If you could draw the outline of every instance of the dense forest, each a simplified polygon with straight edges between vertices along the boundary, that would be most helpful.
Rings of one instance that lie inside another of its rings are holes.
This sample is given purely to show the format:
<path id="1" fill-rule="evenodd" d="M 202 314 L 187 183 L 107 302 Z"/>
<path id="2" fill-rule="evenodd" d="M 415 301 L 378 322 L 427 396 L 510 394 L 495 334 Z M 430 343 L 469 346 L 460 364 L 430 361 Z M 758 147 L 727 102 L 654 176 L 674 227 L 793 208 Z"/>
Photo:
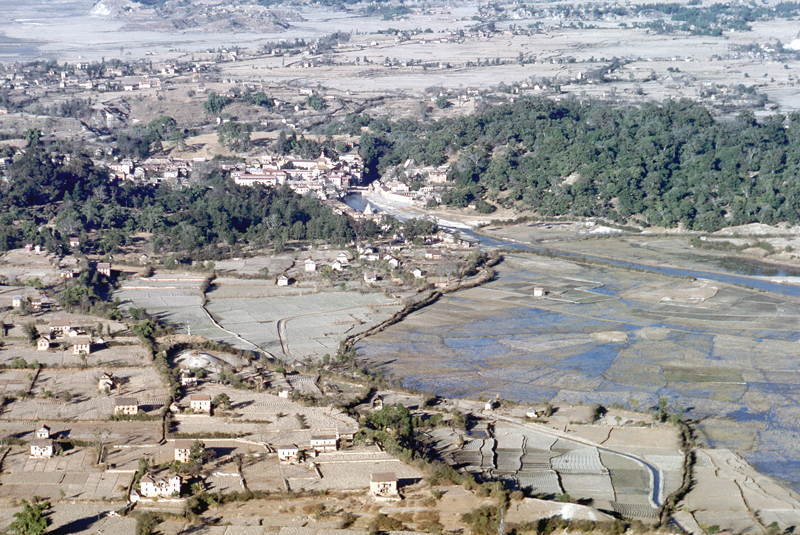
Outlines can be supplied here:
<path id="1" fill-rule="evenodd" d="M 336 128 L 361 137 L 361 152 L 370 179 L 411 158 L 419 164 L 440 165 L 453 158 L 448 177 L 453 188 L 442 197 L 445 203 L 459 208 L 483 198 L 497 205 L 537 211 L 541 215 L 597 216 L 620 222 L 634 221 L 644 225 L 687 228 L 710 231 L 726 226 L 752 223 L 800 222 L 800 113 L 773 115 L 758 122 L 749 110 L 730 120 L 717 120 L 702 106 L 687 100 L 617 107 L 597 101 L 560 100 L 526 98 L 473 115 L 424 123 L 411 120 L 391 121 L 366 115 L 354 116 Z M 363 125 L 370 131 L 361 134 Z"/>
<path id="2" fill-rule="evenodd" d="M 235 185 L 226 174 L 216 170 L 201 179 L 200 183 L 183 189 L 173 189 L 166 185 L 156 186 L 110 181 L 105 170 L 95 167 L 87 156 L 77 153 L 65 156 L 52 153 L 43 145 L 33 145 L 13 161 L 8 182 L 0 191 L 0 250 L 8 250 L 28 243 L 41 244 L 54 252 L 72 235 L 95 236 L 93 246 L 99 253 L 114 253 L 138 232 L 152 233 L 150 240 L 156 252 L 169 251 L 179 258 L 214 258 L 241 245 L 258 247 L 273 246 L 280 252 L 289 240 L 318 240 L 340 245 L 349 242 L 355 235 L 347 216 L 338 215 L 314 198 L 299 196 L 288 188 L 244 187 Z"/>

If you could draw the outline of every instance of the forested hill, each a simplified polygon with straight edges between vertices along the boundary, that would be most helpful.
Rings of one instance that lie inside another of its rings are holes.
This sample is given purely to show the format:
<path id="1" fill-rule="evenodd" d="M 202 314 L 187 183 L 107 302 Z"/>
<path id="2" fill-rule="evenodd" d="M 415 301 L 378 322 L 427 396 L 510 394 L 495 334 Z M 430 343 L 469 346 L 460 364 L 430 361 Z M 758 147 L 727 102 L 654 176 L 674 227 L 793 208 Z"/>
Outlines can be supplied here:
<path id="1" fill-rule="evenodd" d="M 687 100 L 637 106 L 613 107 L 600 102 L 554 101 L 546 99 L 524 99 L 475 115 L 429 123 L 403 121 L 392 123 L 384 119 L 352 118 L 352 129 L 368 126 L 371 133 L 362 134 L 362 156 L 374 175 L 411 157 L 418 163 L 443 164 L 449 155 L 459 154 L 448 175 L 455 189 L 444 197 L 444 202 L 458 208 L 482 197 L 496 204 L 534 210 L 543 215 L 602 216 L 619 222 L 634 221 L 646 225 L 713 230 L 726 226 L 757 222 L 772 224 L 782 221 L 798 223 L 800 206 L 800 113 L 773 116 L 758 122 L 749 111 L 730 121 L 715 120 L 704 107 Z"/>

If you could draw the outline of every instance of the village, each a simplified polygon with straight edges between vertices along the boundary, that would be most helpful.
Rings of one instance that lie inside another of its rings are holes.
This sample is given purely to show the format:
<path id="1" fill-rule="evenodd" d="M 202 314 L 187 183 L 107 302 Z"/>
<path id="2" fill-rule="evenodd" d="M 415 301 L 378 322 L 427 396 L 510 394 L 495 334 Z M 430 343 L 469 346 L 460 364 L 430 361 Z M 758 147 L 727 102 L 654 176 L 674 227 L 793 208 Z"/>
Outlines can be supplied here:
<path id="1" fill-rule="evenodd" d="M 125 513 L 188 514 L 204 496 L 295 497 L 301 505 L 311 496 L 335 493 L 376 504 L 376 512 L 410 500 L 431 512 L 403 519 L 404 529 L 426 529 L 434 518 L 450 530 L 461 524 L 459 511 L 482 501 L 445 481 L 428 487 L 429 468 L 403 453 L 405 421 L 424 434 L 424 447 L 481 483 L 520 472 L 509 485 L 534 496 L 595 496 L 597 507 L 613 510 L 607 489 L 609 473 L 593 461 L 585 469 L 606 479 L 600 487 L 584 478 L 553 479 L 553 474 L 577 468 L 564 458 L 542 459 L 542 473 L 530 472 L 533 444 L 545 444 L 526 422 L 546 422 L 546 407 L 535 409 L 497 400 L 449 400 L 404 390 L 360 370 L 339 342 L 349 335 L 369 332 L 407 306 L 426 301 L 433 292 L 450 292 L 482 281 L 486 274 L 465 272 L 459 266 L 477 254 L 469 240 L 434 228 L 406 242 L 400 229 L 373 243 L 344 250 L 296 250 L 292 254 L 217 261 L 214 288 L 200 288 L 204 276 L 186 268 L 165 268 L 162 257 L 139 258 L 141 250 L 105 261 L 79 251 L 81 244 L 71 240 L 72 253 L 60 257 L 36 246 L 10 251 L 0 259 L 9 284 L 0 288 L 4 334 L 0 351 L 0 428 L 5 446 L 0 468 L 0 499 L 11 502 L 32 496 L 55 503 L 105 503 L 123 516 L 105 516 L 105 523 L 126 522 Z M 113 283 L 122 318 L 114 319 L 63 310 L 53 292 L 91 274 Z M 619 511 L 643 521 L 657 521 L 657 493 L 650 500 Z M 562 433 L 557 441 L 571 459 L 585 459 L 587 444 Z M 670 446 L 651 450 L 669 455 L 670 471 L 680 465 L 675 430 L 662 430 Z M 592 427 L 592 418 L 564 408 L 553 421 Z M 378 517 L 349 508 L 363 530 Z M 169 318 L 160 332 L 145 332 L 150 318 Z M 249 314 L 259 327 L 227 317 L 233 309 Z M 504 458 L 527 442 L 517 454 L 524 461 L 514 470 Z M 439 497 L 444 491 L 463 503 L 451 511 Z M 339 527 L 354 521 L 342 510 L 331 519 Z M 586 508 L 579 515 L 613 521 L 595 509 Z M 681 482 L 677 471 L 661 492 L 669 492 Z M 286 526 L 292 513 L 287 510 L 273 520 Z M 623 411 L 623 421 L 632 425 L 640 417 Z M 208 312 L 208 326 L 197 319 L 197 309 Z M 380 223 L 380 214 L 361 214 Z"/>

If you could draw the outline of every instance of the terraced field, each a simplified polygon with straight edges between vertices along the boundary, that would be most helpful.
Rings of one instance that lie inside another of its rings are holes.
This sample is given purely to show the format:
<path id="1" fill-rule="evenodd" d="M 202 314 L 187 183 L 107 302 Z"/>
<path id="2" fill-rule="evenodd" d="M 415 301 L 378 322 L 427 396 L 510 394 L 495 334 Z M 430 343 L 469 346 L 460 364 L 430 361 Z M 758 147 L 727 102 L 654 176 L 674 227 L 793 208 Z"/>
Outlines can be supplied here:
<path id="1" fill-rule="evenodd" d="M 625 405 L 640 409 L 655 408 L 662 397 L 667 399 L 670 412 L 685 410 L 688 416 L 702 420 L 701 426 L 710 444 L 739 451 L 760 470 L 800 488 L 800 470 L 786 470 L 786 466 L 800 467 L 800 453 L 795 446 L 800 427 L 797 388 L 800 382 L 796 358 L 800 319 L 800 300 L 790 296 L 753 290 L 722 283 L 578 264 L 560 260 L 520 255 L 505 259 L 497 278 L 485 286 L 451 294 L 385 331 L 362 341 L 357 347 L 359 357 L 409 386 L 451 397 L 486 396 L 529 403 Z M 543 287 L 546 295 L 533 298 L 533 287 Z"/>

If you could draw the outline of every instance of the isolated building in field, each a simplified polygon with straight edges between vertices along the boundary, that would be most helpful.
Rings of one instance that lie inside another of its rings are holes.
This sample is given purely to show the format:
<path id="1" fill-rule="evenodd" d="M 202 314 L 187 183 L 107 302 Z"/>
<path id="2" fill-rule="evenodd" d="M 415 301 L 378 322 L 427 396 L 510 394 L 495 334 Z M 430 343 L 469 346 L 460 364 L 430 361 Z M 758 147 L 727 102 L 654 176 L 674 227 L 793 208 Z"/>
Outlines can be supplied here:
<path id="1" fill-rule="evenodd" d="M 196 440 L 188 439 L 175 440 L 174 447 L 174 460 L 183 463 L 188 463 L 191 459 L 191 450 Z M 198 441 L 201 450 L 204 449 L 204 444 Z"/>
<path id="2" fill-rule="evenodd" d="M 127 398 L 124 397 L 115 399 L 114 414 L 116 415 L 120 414 L 134 416 L 138 414 L 139 410 L 138 400 L 134 398 Z"/>
<path id="3" fill-rule="evenodd" d="M 35 439 L 30 442 L 31 454 L 32 457 L 43 458 L 47 458 L 52 457 L 55 453 L 55 443 L 52 439 L 46 438 L 48 439 Z"/>
<path id="4" fill-rule="evenodd" d="M 385 473 L 375 473 L 371 474 L 370 483 L 370 491 L 374 496 L 381 497 L 390 497 L 398 495 L 398 481 L 395 473 L 391 472 Z"/>
<path id="5" fill-rule="evenodd" d="M 278 455 L 279 461 L 284 462 L 297 462 L 299 459 L 299 453 L 300 451 L 297 445 L 291 444 L 289 445 L 283 445 L 276 448 Z"/>
<path id="6" fill-rule="evenodd" d="M 116 384 L 116 380 L 112 374 L 114 373 L 104 372 L 102 376 L 98 379 L 98 389 L 100 392 L 109 391 L 115 388 Z"/>
<path id="7" fill-rule="evenodd" d="M 98 263 L 96 268 L 98 272 L 106 276 L 106 277 L 110 277 L 111 275 L 111 264 L 106 262 L 100 262 L 102 263 Z"/>
<path id="8" fill-rule="evenodd" d="M 212 406 L 212 401 L 210 395 L 193 395 L 189 397 L 190 407 L 193 412 L 197 412 L 208 413 L 210 414 Z"/>
<path id="9" fill-rule="evenodd" d="M 73 339 L 73 353 L 77 355 L 83 354 L 88 355 L 91 353 L 91 346 L 92 342 L 90 337 L 84 336 L 78 336 Z"/>
<path id="10" fill-rule="evenodd" d="M 148 472 L 140 481 L 140 486 L 141 494 L 146 497 L 164 497 L 179 496 L 182 482 L 181 477 L 176 474 L 166 478 L 155 478 Z"/>

